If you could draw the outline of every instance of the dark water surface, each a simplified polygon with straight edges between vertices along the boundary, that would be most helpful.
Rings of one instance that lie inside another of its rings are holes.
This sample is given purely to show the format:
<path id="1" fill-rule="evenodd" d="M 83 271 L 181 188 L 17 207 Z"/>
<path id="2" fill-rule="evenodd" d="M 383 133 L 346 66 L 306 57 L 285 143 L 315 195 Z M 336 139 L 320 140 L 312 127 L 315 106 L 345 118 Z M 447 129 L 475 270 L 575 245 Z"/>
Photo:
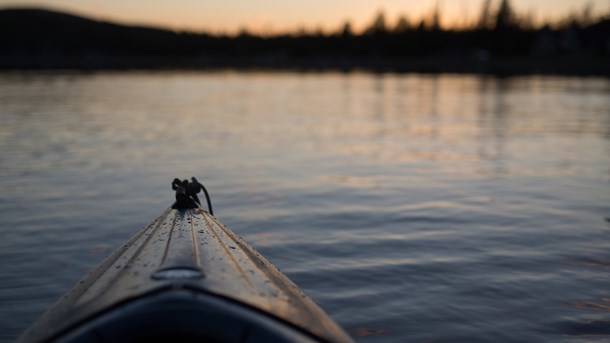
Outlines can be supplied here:
<path id="1" fill-rule="evenodd" d="M 301 287 L 360 342 L 582 342 L 610 341 L 610 79 L 529 76 L 501 78 L 462 75 L 433 75 L 236 72 L 14 73 L 0 74 L 0 339 L 9 342 L 112 250 L 162 212 L 172 201 L 170 182 L 175 177 L 199 176 L 211 191 L 217 217 L 254 246 Z"/>

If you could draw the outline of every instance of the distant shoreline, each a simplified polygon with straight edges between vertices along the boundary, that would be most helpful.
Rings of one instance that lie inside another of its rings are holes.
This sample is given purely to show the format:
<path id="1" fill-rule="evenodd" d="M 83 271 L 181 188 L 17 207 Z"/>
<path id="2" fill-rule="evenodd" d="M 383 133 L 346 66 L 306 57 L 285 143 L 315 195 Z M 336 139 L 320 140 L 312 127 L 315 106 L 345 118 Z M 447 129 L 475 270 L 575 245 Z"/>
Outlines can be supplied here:
<path id="1" fill-rule="evenodd" d="M 498 13 L 495 24 L 461 31 L 444 30 L 437 26 L 406 26 L 400 29 L 389 30 L 385 25 L 374 26 L 367 32 L 356 34 L 347 28 L 337 34 L 305 33 L 297 35 L 257 36 L 245 33 L 235 36 L 214 35 L 201 33 L 176 32 L 158 28 L 127 26 L 94 20 L 69 14 L 41 9 L 0 9 L 0 70 L 15 70 L 74 69 L 78 70 L 177 69 L 202 70 L 216 69 L 261 70 L 332 70 L 343 71 L 358 70 L 424 73 L 463 73 L 509 75 L 530 74 L 581 75 L 610 76 L 610 17 L 578 22 L 555 29 L 549 27 L 535 29 L 519 26 L 519 22 L 507 20 Z"/>
<path id="2" fill-rule="evenodd" d="M 333 58 L 319 57 L 298 59 L 267 56 L 248 58 L 238 58 L 231 56 L 199 57 L 157 57 L 115 56 L 43 56 L 39 57 L 25 56 L 0 56 L 0 71 L 21 70 L 52 70 L 67 69 L 87 71 L 106 70 L 208 70 L 219 69 L 252 70 L 333 71 L 350 71 L 359 70 L 375 72 L 422 73 L 455 73 L 505 75 L 539 75 L 610 76 L 610 58 L 590 58 L 574 57 L 552 58 L 512 58 L 504 57 L 482 61 L 445 57 L 417 58 Z"/>

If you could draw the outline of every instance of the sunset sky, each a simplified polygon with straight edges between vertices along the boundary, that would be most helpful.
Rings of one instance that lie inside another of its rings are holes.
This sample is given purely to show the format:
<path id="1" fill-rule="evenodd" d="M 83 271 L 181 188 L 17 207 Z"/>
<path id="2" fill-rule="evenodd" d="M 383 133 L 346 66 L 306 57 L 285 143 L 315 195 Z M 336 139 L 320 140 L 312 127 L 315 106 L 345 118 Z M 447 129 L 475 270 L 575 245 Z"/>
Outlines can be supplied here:
<path id="1" fill-rule="evenodd" d="M 177 30 L 185 30 L 234 33 L 243 27 L 255 32 L 271 33 L 275 32 L 294 31 L 300 28 L 311 30 L 318 27 L 327 30 L 337 30 L 346 20 L 350 21 L 356 30 L 360 30 L 371 22 L 374 15 L 383 9 L 390 25 L 402 14 L 414 21 L 430 14 L 438 0 L 256 0 L 153 0 L 139 1 L 117 0 L 34 0 L 30 1 L 0 0 L 0 7 L 42 7 L 59 10 L 63 10 L 100 19 L 130 24 L 140 24 L 165 27 Z M 532 13 L 537 20 L 556 18 L 574 10 L 581 12 L 587 2 L 592 4 L 595 14 L 610 13 L 610 0 L 511 0 L 513 5 L 519 13 Z M 480 13 L 483 0 L 439 0 L 443 12 L 442 21 L 444 26 L 455 25 L 462 26 L 468 22 L 472 22 Z M 496 6 L 501 0 L 494 0 Z"/>

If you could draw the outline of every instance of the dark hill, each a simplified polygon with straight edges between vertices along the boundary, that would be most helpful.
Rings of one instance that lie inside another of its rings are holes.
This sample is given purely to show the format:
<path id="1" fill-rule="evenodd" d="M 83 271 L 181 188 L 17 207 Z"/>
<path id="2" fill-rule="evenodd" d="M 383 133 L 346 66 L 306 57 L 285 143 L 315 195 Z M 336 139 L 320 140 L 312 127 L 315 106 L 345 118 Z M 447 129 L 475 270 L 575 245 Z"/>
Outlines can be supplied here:
<path id="1" fill-rule="evenodd" d="M 120 25 L 88 19 L 69 14 L 37 9 L 9 9 L 0 11 L 0 50 L 2 54 L 50 55 L 99 54 L 145 55 L 191 55 L 201 52 L 201 44 L 205 42 L 206 36 L 174 32 L 160 29 Z"/>
<path id="2" fill-rule="evenodd" d="M 173 65 L 185 59 L 192 60 L 210 50 L 218 39 L 204 34 L 181 33 L 155 28 L 121 25 L 89 19 L 64 13 L 38 9 L 0 9 L 0 67 L 8 68 L 15 67 L 29 68 L 33 67 L 48 68 L 57 68 L 74 67 L 78 68 L 158 66 Z"/>

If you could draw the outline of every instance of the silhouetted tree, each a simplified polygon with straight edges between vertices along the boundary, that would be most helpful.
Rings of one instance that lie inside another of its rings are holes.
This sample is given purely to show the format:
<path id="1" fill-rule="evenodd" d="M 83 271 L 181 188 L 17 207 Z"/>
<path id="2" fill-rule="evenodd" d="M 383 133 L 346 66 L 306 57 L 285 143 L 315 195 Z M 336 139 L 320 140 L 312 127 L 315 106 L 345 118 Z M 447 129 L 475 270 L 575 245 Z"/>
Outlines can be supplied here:
<path id="1" fill-rule="evenodd" d="M 520 29 L 525 30 L 534 30 L 536 25 L 535 22 L 535 17 L 534 12 L 531 11 L 517 18 L 517 22 L 516 24 Z"/>
<path id="2" fill-rule="evenodd" d="M 383 35 L 387 33 L 387 27 L 385 14 L 381 9 L 377 14 L 372 23 L 370 27 L 368 27 L 365 31 L 365 33 L 372 35 Z"/>
<path id="3" fill-rule="evenodd" d="M 496 21 L 495 26 L 496 30 L 504 30 L 516 27 L 515 26 L 515 15 L 511 5 L 510 4 L 509 0 L 502 0 L 496 16 Z"/>
<path id="4" fill-rule="evenodd" d="M 404 15 L 399 18 L 395 27 L 393 31 L 399 34 L 407 32 L 410 28 L 410 24 L 406 17 Z"/>
<path id="5" fill-rule="evenodd" d="M 353 36 L 353 32 L 351 24 L 349 21 L 346 21 L 342 27 L 340 35 L 343 37 L 349 37 Z"/>
<path id="6" fill-rule="evenodd" d="M 440 6 L 438 2 L 438 0 L 435 7 L 433 10 L 431 18 L 431 29 L 434 31 L 439 31 L 441 26 L 440 21 L 441 23 L 441 17 Z"/>
<path id="7" fill-rule="evenodd" d="M 559 27 L 565 28 L 574 27 L 583 27 L 591 24 L 595 21 L 593 18 L 593 4 L 590 2 L 586 2 L 583 7 L 580 11 L 575 10 L 567 14 L 567 16 L 559 21 Z"/>
<path id="8" fill-rule="evenodd" d="M 426 29 L 426 23 L 425 19 L 422 19 L 418 25 L 417 27 L 417 31 L 420 33 L 425 31 Z"/>
<path id="9" fill-rule="evenodd" d="M 492 27 L 493 23 L 493 17 L 491 11 L 491 0 L 484 0 L 483 5 L 480 16 L 478 22 L 477 28 L 480 29 L 489 29 Z"/>
<path id="10" fill-rule="evenodd" d="M 593 10 L 593 6 L 592 2 L 588 1 L 589 2 L 585 3 L 582 11 L 581 18 L 581 25 L 586 26 L 584 25 L 589 25 L 593 23 L 593 14 L 592 16 Z"/>
<path id="11" fill-rule="evenodd" d="M 249 28 L 243 27 L 241 27 L 238 32 L 237 37 L 251 37 L 252 35 L 248 29 Z"/>

